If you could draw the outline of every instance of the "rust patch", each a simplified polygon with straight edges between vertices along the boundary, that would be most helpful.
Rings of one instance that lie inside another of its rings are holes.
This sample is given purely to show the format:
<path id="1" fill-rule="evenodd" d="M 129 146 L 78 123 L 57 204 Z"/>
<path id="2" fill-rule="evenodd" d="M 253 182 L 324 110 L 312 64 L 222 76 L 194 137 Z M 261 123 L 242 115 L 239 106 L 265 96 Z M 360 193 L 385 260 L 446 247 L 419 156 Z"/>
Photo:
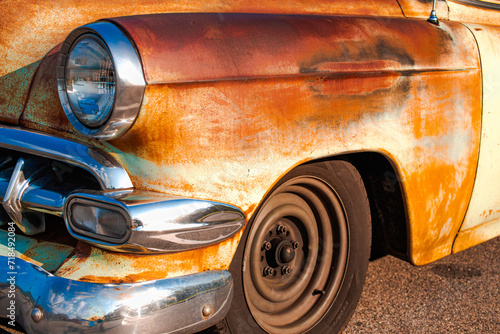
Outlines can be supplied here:
<path id="1" fill-rule="evenodd" d="M 172 254 L 148 255 L 137 255 L 111 252 L 88 245 L 83 255 L 78 252 L 74 252 L 57 271 L 56 275 L 70 279 L 96 283 L 123 283 L 140 282 L 179 276 L 191 274 L 208 270 L 227 270 L 231 261 L 241 236 L 241 232 L 230 239 L 218 244 L 191 251 Z M 90 247 L 90 255 L 85 255 Z"/>
<path id="2" fill-rule="evenodd" d="M 476 68 L 477 60 L 471 58 L 466 45 L 458 42 L 465 35 L 463 29 L 451 22 L 436 27 L 424 21 L 393 18 L 387 22 L 374 18 L 308 16 L 246 15 L 226 14 L 223 21 L 215 14 L 165 15 L 136 16 L 112 19 L 125 28 L 135 41 L 142 58 L 146 79 L 151 84 L 265 78 L 317 74 L 403 71 Z M 428 47 L 430 41 L 439 46 L 432 48 Z M 216 31 L 217 39 L 213 38 Z"/>
<path id="3" fill-rule="evenodd" d="M 408 17 L 425 19 L 429 18 L 432 8 L 432 4 L 433 0 L 417 0 L 419 1 L 411 0 L 398 0 L 398 1 L 405 16 Z M 448 20 L 448 6 L 446 0 L 438 0 L 436 4 L 436 14 L 439 20 Z"/>
<path id="4" fill-rule="evenodd" d="M 448 1 L 449 11 L 449 19 L 452 20 L 461 22 L 482 24 L 497 25 L 500 20 L 500 10 L 482 8 L 468 5 L 464 5 L 453 1 Z"/>
<path id="5" fill-rule="evenodd" d="M 71 31 L 79 26 L 108 17 L 163 13 L 201 12 L 222 13 L 234 12 L 247 13 L 323 14 L 332 15 L 346 14 L 353 15 L 381 15 L 394 17 L 403 16 L 396 0 L 382 0 L 375 2 L 368 0 L 326 2 L 317 0 L 313 1 L 296 0 L 283 2 L 266 2 L 250 0 L 230 1 L 211 0 L 200 2 L 187 0 L 159 2 L 155 0 L 142 0 L 125 5 L 119 0 L 110 0 L 105 2 L 96 0 L 55 2 L 51 0 L 40 0 L 35 4 L 19 1 L 2 1 L 2 19 L 0 23 L 0 57 L 3 61 L 0 71 L 0 76 L 10 73 L 37 61 L 41 58 L 53 47 L 62 41 Z M 220 20 L 224 21 L 224 16 L 220 15 Z"/>
<path id="6" fill-rule="evenodd" d="M 323 79 L 318 80 L 311 85 L 311 89 L 321 95 L 325 95 L 338 98 L 343 95 L 360 95 L 371 94 L 379 90 L 389 90 L 397 81 L 401 74 L 400 73 L 388 74 L 390 75 L 376 76 L 352 77 L 347 77 L 342 80 Z"/>
<path id="7" fill-rule="evenodd" d="M 117 284 L 122 283 L 130 283 L 137 282 L 128 276 L 127 277 L 121 278 L 119 279 L 114 277 L 100 276 L 91 275 L 87 275 L 82 277 L 81 278 L 80 276 L 79 281 L 96 283 L 113 283 Z M 140 275 L 135 275 L 138 276 Z"/>
<path id="8" fill-rule="evenodd" d="M 32 79 L 39 65 L 39 62 L 35 62 L 1 77 L 0 78 L 0 122 L 10 123 L 16 125 L 18 124 L 18 120 L 21 115 L 27 100 Z"/>
<path id="9" fill-rule="evenodd" d="M 64 267 L 65 263 L 69 261 L 69 259 L 72 259 L 73 263 L 77 264 L 85 262 L 91 255 L 92 251 L 92 246 L 84 242 L 80 241 L 79 240 L 76 246 L 73 251 L 63 263 L 62 263 L 61 267 Z M 65 271 L 60 269 L 59 268 L 59 272 L 63 273 Z"/>

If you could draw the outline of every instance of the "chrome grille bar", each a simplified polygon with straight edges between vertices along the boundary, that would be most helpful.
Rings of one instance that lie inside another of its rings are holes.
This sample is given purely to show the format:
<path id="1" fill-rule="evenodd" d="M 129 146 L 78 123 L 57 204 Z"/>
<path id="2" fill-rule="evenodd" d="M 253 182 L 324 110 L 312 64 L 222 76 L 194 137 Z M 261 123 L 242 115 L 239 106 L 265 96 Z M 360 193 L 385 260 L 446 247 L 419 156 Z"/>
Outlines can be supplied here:
<path id="1" fill-rule="evenodd" d="M 119 190 L 132 188 L 133 185 L 128 174 L 122 166 L 111 156 L 105 152 L 81 143 L 28 130 L 0 126 L 0 147 L 16 151 L 39 156 L 64 162 L 77 166 L 86 170 L 96 177 L 102 189 L 106 191 L 111 190 Z"/>

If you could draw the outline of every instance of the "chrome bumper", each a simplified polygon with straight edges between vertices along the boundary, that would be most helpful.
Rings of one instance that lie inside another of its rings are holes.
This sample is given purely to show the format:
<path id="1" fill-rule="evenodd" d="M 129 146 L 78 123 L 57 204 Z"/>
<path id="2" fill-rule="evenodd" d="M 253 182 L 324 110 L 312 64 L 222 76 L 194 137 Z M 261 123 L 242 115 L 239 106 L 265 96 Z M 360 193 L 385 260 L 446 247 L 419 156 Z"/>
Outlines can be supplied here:
<path id="1" fill-rule="evenodd" d="M 104 284 L 75 281 L 55 276 L 41 268 L 18 258 L 15 259 L 16 272 L 8 269 L 8 257 L 1 256 L 0 269 L 3 273 L 0 284 L 0 305 L 2 317 L 6 317 L 12 300 L 16 300 L 14 306 L 15 320 L 29 333 L 191 333 L 205 329 L 223 320 L 231 303 L 233 288 L 233 281 L 230 273 L 226 271 L 211 271 L 185 276 L 140 283 Z M 13 296 L 11 285 L 14 281 L 15 291 Z"/>

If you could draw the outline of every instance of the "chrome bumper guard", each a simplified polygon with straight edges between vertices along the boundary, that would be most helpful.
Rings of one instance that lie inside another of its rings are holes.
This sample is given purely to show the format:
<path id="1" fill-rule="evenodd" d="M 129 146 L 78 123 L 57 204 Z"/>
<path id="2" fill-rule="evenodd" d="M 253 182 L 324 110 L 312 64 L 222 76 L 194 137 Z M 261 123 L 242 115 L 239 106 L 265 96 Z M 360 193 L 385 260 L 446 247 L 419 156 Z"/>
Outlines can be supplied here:
<path id="1" fill-rule="evenodd" d="M 7 311 L 6 318 L 10 321 L 14 320 L 30 333 L 191 333 L 205 329 L 223 320 L 231 304 L 233 285 L 231 274 L 226 271 L 210 271 L 186 276 L 139 283 L 109 284 L 91 283 L 70 280 L 52 275 L 40 267 L 17 258 L 15 273 L 7 267 L 8 259 L 2 255 L 0 269 L 3 273 L 0 283 L 0 309 Z"/>
<path id="2" fill-rule="evenodd" d="M 103 248 L 124 252 L 145 253 L 177 252 L 202 247 L 222 241 L 233 236 L 243 227 L 246 218 L 242 210 L 230 205 L 211 201 L 177 197 L 155 192 L 135 190 L 126 171 L 115 158 L 102 150 L 73 141 L 28 130 L 4 126 L 0 126 L 0 197 L 4 210 L 0 215 L 0 222 L 14 221 L 25 234 L 34 235 L 45 231 L 45 215 L 49 214 L 64 218 L 69 231 L 74 237 Z M 74 227 L 68 217 L 68 203 L 78 200 L 106 207 L 117 208 L 127 222 L 127 233 L 118 240 L 93 234 Z M 73 173 L 76 169 L 92 181 L 88 186 L 83 175 L 80 183 L 73 181 L 80 178 L 72 176 L 70 181 L 62 181 L 63 173 Z"/>

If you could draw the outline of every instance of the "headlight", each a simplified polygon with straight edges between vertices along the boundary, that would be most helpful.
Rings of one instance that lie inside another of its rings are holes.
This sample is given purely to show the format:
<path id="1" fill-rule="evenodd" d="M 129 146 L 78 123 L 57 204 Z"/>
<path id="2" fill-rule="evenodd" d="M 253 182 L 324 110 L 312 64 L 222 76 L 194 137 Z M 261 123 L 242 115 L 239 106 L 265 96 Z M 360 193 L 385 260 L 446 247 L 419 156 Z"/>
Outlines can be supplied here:
<path id="1" fill-rule="evenodd" d="M 67 37 L 60 50 L 57 73 L 59 96 L 68 119 L 78 131 L 90 136 L 102 139 L 114 139 L 127 131 L 135 120 L 139 112 L 144 92 L 145 82 L 139 57 L 133 45 L 120 29 L 110 22 L 97 22 L 76 29 Z"/>
<path id="2" fill-rule="evenodd" d="M 73 45 L 69 53 L 65 73 L 66 91 L 71 109 L 79 121 L 84 125 L 90 128 L 96 128 L 105 123 L 112 109 L 115 96 L 115 82 L 114 65 L 108 50 L 103 41 L 95 35 L 88 34 L 80 37 Z"/>

